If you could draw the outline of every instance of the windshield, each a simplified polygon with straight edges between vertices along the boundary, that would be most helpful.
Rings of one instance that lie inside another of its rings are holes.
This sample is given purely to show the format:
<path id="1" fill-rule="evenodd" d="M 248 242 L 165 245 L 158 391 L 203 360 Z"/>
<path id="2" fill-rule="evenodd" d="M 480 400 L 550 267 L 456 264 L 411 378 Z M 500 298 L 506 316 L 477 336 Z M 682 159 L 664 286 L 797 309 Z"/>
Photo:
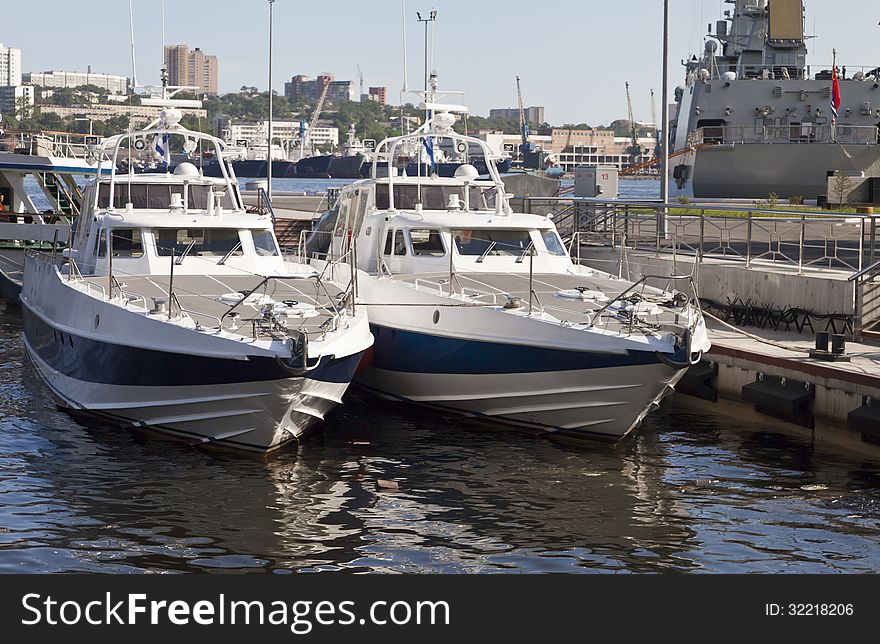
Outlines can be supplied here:
<path id="1" fill-rule="evenodd" d="M 136 209 L 168 209 L 171 204 L 172 194 L 180 194 L 182 199 L 184 191 L 184 185 L 131 183 L 117 180 L 114 189 L 113 208 L 122 209 L 130 202 Z M 205 185 L 188 185 L 187 208 L 197 210 L 207 210 L 209 186 Z M 236 207 L 232 195 L 227 192 L 224 186 L 214 186 L 214 202 L 227 209 L 232 209 Z M 109 208 L 110 183 L 102 183 L 99 189 L 98 208 Z"/>
<path id="2" fill-rule="evenodd" d="M 445 210 L 451 207 L 457 207 L 464 208 L 464 186 L 436 185 L 421 185 L 421 202 L 425 210 Z M 491 186 L 470 186 L 470 209 L 475 210 L 494 209 L 496 201 L 496 189 Z M 394 192 L 395 208 L 405 210 L 414 209 L 419 200 L 419 185 L 394 185 Z M 376 208 L 382 210 L 390 208 L 388 184 L 377 184 L 376 189 Z"/>
<path id="3" fill-rule="evenodd" d="M 531 243 L 529 231 L 525 230 L 498 230 L 469 229 L 452 231 L 458 252 L 463 255 L 476 256 L 488 255 L 493 256 L 508 256 L 513 255 L 520 256 L 527 250 Z"/>
<path id="4" fill-rule="evenodd" d="M 158 256 L 171 256 L 173 248 L 175 256 L 181 255 L 189 246 L 194 241 L 192 248 L 189 252 L 188 256 L 224 256 L 235 248 L 234 256 L 239 256 L 243 254 L 239 238 L 239 231 L 235 229 L 153 229 Z"/>

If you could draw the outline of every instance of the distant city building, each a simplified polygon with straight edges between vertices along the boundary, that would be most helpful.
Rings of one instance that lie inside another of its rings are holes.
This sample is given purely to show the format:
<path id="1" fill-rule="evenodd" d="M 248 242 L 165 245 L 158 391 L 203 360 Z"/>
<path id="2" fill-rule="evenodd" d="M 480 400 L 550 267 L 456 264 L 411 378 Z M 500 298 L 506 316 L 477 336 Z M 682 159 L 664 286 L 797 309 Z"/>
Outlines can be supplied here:
<path id="1" fill-rule="evenodd" d="M 555 153 L 560 153 L 574 147 L 592 146 L 598 149 L 607 148 L 614 145 L 615 134 L 613 130 L 588 129 L 584 130 L 567 128 L 552 128 L 551 133 L 552 142 L 549 151 Z"/>
<path id="2" fill-rule="evenodd" d="M 327 99 L 333 102 L 341 102 L 356 101 L 356 89 L 353 81 L 332 81 L 330 85 L 327 96 Z"/>
<path id="3" fill-rule="evenodd" d="M 0 114 L 5 115 L 14 116 L 17 112 L 23 100 L 28 107 L 34 105 L 34 90 L 33 86 L 25 85 L 12 85 L 8 86 L 0 86 Z"/>
<path id="4" fill-rule="evenodd" d="M 229 122 L 222 132 L 222 138 L 229 144 L 237 147 L 254 148 L 265 148 L 268 135 L 268 121 L 233 121 Z M 301 120 L 273 120 L 272 124 L 273 132 L 273 140 L 280 142 L 282 147 L 289 152 L 298 148 L 301 137 Z M 316 126 L 311 135 L 310 139 L 313 146 L 322 146 L 327 145 L 338 146 L 339 140 L 339 132 L 337 127 L 320 127 Z M 304 129 L 308 135 L 307 124 Z"/>
<path id="5" fill-rule="evenodd" d="M 370 87 L 368 91 L 368 100 L 372 100 L 377 102 L 383 105 L 387 105 L 387 87 Z"/>
<path id="6" fill-rule="evenodd" d="M 582 144 L 577 142 L 567 147 L 556 155 L 560 165 L 567 172 L 573 172 L 575 167 L 582 166 L 608 166 L 622 170 L 633 165 L 648 162 L 653 158 L 656 141 L 654 137 L 641 138 L 637 139 L 642 150 L 634 160 L 628 151 L 632 144 L 630 137 L 614 137 L 612 132 L 610 139 L 603 133 L 607 131 L 597 131 L 602 133 L 602 137 L 596 137 L 593 143 Z"/>
<path id="7" fill-rule="evenodd" d="M 519 154 L 519 147 L 522 143 L 522 138 L 520 134 L 505 134 L 499 131 L 480 131 L 475 133 L 475 137 L 486 141 L 492 151 L 496 154 L 515 157 Z M 551 142 L 551 137 L 548 135 L 530 135 L 530 141 L 540 148 L 545 149 L 549 149 Z"/>
<path id="8" fill-rule="evenodd" d="M 109 74 L 86 72 L 53 71 L 24 73 L 22 77 L 24 83 L 42 87 L 71 88 L 86 85 L 93 85 L 101 88 L 112 94 L 127 94 L 129 89 L 129 79 L 124 76 Z"/>
<path id="9" fill-rule="evenodd" d="M 536 126 L 545 123 L 545 108 L 542 106 L 534 106 L 532 107 L 524 108 L 524 115 L 526 122 L 530 125 Z M 519 121 L 519 112 L 518 108 L 499 108 L 495 109 L 490 109 L 489 119 L 499 119 L 515 121 Z"/>
<path id="10" fill-rule="evenodd" d="M 390 121 L 389 126 L 399 131 L 404 131 L 411 132 L 418 128 L 421 124 L 421 120 L 419 117 L 411 116 L 397 116 Z"/>
<path id="11" fill-rule="evenodd" d="M 18 86 L 22 85 L 21 58 L 21 50 L 16 48 L 7 48 L 0 42 L 0 86 Z"/>
<path id="12" fill-rule="evenodd" d="M 292 98 L 302 98 L 310 102 L 315 102 L 319 99 L 325 84 L 329 84 L 326 99 L 332 102 L 341 102 L 354 101 L 356 97 L 356 90 L 353 81 L 337 81 L 333 75 L 325 73 L 318 76 L 313 80 L 303 75 L 297 75 L 284 85 L 285 96 Z"/>
<path id="13" fill-rule="evenodd" d="M 295 75 L 290 82 L 284 84 L 284 93 L 286 97 L 293 98 L 300 97 L 307 98 L 307 84 L 313 81 L 308 76 L 302 75 Z"/>
<path id="14" fill-rule="evenodd" d="M 138 106 L 119 104 L 99 104 L 85 107 L 67 107 L 52 105 L 40 105 L 36 108 L 41 113 L 51 113 L 59 115 L 63 118 L 70 117 L 88 118 L 94 121 L 106 121 L 114 117 L 121 116 L 131 118 L 133 125 L 138 126 L 148 124 L 159 116 L 160 107 Z M 184 115 L 191 115 L 202 119 L 207 119 L 207 111 L 203 109 L 185 108 L 180 108 Z"/>
<path id="15" fill-rule="evenodd" d="M 213 55 L 207 55 L 199 48 L 190 51 L 187 44 L 166 45 L 164 51 L 165 65 L 168 71 L 168 81 L 171 86 L 190 86 L 198 88 L 197 92 L 215 96 L 219 94 L 219 65 L 217 57 Z"/>

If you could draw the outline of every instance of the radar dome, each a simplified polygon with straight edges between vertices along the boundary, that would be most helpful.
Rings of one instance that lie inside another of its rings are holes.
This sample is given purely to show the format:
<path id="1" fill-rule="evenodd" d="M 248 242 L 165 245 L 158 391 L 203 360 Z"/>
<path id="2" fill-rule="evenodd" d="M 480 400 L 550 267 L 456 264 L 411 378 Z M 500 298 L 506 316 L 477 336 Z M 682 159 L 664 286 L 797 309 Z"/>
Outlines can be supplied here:
<path id="1" fill-rule="evenodd" d="M 194 164 L 187 162 L 183 162 L 178 165 L 175 169 L 173 173 L 174 175 L 187 176 L 198 176 L 199 174 L 198 170 Z"/>
<path id="2" fill-rule="evenodd" d="M 479 176 L 479 172 L 475 166 L 471 164 L 463 164 L 457 168 L 454 173 L 454 178 L 469 181 L 475 180 Z"/>
<path id="3" fill-rule="evenodd" d="M 736 72 L 730 71 L 723 73 L 722 78 L 726 81 L 731 81 L 736 80 L 737 74 L 736 76 Z"/>

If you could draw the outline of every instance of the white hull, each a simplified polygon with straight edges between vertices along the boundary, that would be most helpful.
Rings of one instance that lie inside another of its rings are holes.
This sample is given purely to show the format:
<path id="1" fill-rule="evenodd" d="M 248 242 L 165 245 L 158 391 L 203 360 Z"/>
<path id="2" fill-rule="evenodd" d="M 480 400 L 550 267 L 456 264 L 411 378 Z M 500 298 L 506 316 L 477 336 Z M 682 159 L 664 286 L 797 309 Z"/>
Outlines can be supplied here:
<path id="1" fill-rule="evenodd" d="M 670 348 L 644 336 L 586 331 L 577 327 L 563 327 L 547 316 L 510 313 L 499 307 L 466 307 L 435 290 L 360 273 L 358 281 L 363 308 L 367 308 L 375 341 L 367 367 L 357 375 L 356 383 L 385 398 L 440 408 L 455 413 L 546 431 L 616 441 L 634 429 L 677 383 L 686 371 L 666 365 L 655 354 Z M 704 331 L 697 344 L 708 346 Z"/>
<path id="2" fill-rule="evenodd" d="M 674 371 L 660 364 L 648 368 L 638 367 L 551 372 L 479 375 L 463 374 L 419 374 L 394 372 L 375 368 L 366 370 L 357 382 L 389 398 L 440 407 L 464 415 L 551 432 L 558 432 L 598 439 L 617 440 L 639 425 L 642 420 L 675 385 L 685 372 Z"/>
<path id="3" fill-rule="evenodd" d="M 197 443 L 210 443 L 240 449 L 264 451 L 277 449 L 298 437 L 340 403 L 348 385 L 300 378 L 253 383 L 181 387 L 144 387 L 97 384 L 68 377 L 54 369 L 41 359 L 25 341 L 36 371 L 60 402 L 69 408 L 98 415 L 119 424 L 154 430 Z"/>
<path id="4" fill-rule="evenodd" d="M 271 451 L 298 437 L 340 403 L 362 355 L 371 341 L 365 315 L 349 321 L 347 328 L 327 335 L 327 353 L 318 356 L 318 366 L 304 375 L 293 373 L 281 366 L 266 343 L 254 343 L 167 323 L 89 294 L 59 275 L 52 265 L 27 258 L 22 300 L 25 346 L 37 372 L 61 403 L 73 409 L 101 416 L 121 425 L 148 428 L 200 443 L 212 443 L 238 449 Z"/>

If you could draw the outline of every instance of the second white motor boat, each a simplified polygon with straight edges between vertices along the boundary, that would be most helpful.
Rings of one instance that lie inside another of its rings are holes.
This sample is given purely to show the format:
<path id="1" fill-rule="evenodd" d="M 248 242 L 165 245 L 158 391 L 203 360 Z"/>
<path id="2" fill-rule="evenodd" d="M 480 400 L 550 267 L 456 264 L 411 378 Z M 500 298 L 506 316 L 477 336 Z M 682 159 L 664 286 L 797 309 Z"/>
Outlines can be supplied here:
<path id="1" fill-rule="evenodd" d="M 126 425 L 151 428 L 198 442 L 257 451 L 273 450 L 298 437 L 341 401 L 365 350 L 373 343 L 364 309 L 355 310 L 349 292 L 325 281 L 308 265 L 285 264 L 277 245 L 270 216 L 246 212 L 235 177 L 221 162 L 222 178 L 204 177 L 192 162 L 170 166 L 171 150 L 192 156 L 209 151 L 222 161 L 223 145 L 218 139 L 182 128 L 180 111 L 167 106 L 157 121 L 144 130 L 106 139 L 96 179 L 84 190 L 83 211 L 65 255 L 30 250 L 25 260 L 21 298 L 25 345 L 39 375 L 64 405 Z"/>
<path id="2" fill-rule="evenodd" d="M 344 279 L 348 268 L 337 260 L 355 252 L 357 301 L 368 309 L 375 341 L 368 367 L 358 376 L 358 383 L 382 396 L 503 423 L 606 440 L 618 440 L 638 425 L 710 346 L 691 277 L 663 277 L 659 288 L 648 278 L 632 283 L 572 262 L 550 217 L 513 213 L 495 165 L 489 162 L 490 177 L 481 178 L 473 166 L 463 165 L 452 178 L 398 175 L 393 163 L 403 147 L 434 150 L 441 138 L 458 146 L 479 146 L 489 160 L 493 155 L 485 142 L 455 133 L 453 126 L 464 107 L 429 103 L 423 106 L 431 116 L 416 133 L 383 141 L 377 149 L 371 179 L 348 186 L 341 193 L 337 207 L 319 225 L 303 251 L 319 269 L 333 262 Z M 430 165 L 430 155 L 423 155 L 424 165 Z"/>

